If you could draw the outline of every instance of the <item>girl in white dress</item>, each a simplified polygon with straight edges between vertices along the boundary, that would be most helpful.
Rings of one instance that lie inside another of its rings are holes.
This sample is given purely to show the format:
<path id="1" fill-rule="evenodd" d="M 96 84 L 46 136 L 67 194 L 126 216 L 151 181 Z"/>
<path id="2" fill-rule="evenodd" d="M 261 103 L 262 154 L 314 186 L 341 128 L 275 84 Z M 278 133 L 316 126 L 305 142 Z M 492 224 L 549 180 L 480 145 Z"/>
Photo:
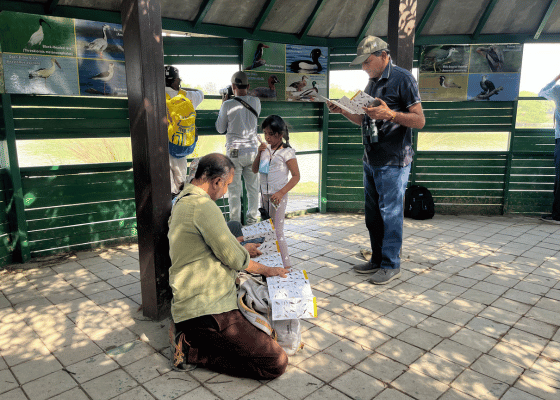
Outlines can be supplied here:
<path id="1" fill-rule="evenodd" d="M 285 268 L 291 267 L 287 246 L 283 231 L 285 214 L 288 198 L 288 193 L 300 180 L 299 169 L 294 149 L 290 145 L 288 127 L 282 118 L 276 115 L 270 115 L 263 121 L 262 126 L 266 142 L 261 144 L 258 149 L 258 153 L 252 165 L 252 171 L 260 174 L 261 195 L 262 207 L 268 211 L 273 221 L 280 250 Z"/>

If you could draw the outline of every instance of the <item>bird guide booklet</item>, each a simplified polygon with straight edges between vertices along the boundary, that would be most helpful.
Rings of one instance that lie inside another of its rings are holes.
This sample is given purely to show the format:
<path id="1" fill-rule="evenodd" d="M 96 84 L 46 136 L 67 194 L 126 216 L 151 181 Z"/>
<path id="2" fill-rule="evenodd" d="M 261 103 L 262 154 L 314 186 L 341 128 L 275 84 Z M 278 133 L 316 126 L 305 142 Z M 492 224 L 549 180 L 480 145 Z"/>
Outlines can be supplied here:
<path id="1" fill-rule="evenodd" d="M 329 101 L 339 107 L 343 110 L 348 112 L 352 114 L 365 114 L 363 108 L 371 105 L 375 102 L 375 98 L 364 92 L 360 90 L 350 99 L 348 97 L 344 96 L 338 100 L 331 100 L 324 97 L 320 95 L 315 95 L 325 101 Z"/>
<path id="2" fill-rule="evenodd" d="M 308 318 L 313 318 L 317 317 L 317 304 L 316 299 L 313 295 L 308 277 L 306 271 L 297 270 L 293 270 L 287 274 L 287 278 L 275 277 L 268 277 L 267 282 L 272 312 L 272 320 L 282 320 Z M 245 240 L 260 238 L 264 240 L 259 248 L 263 254 L 253 260 L 269 267 L 283 267 L 283 264 L 273 224 L 270 219 L 249 226 L 243 227 L 242 232 Z"/>

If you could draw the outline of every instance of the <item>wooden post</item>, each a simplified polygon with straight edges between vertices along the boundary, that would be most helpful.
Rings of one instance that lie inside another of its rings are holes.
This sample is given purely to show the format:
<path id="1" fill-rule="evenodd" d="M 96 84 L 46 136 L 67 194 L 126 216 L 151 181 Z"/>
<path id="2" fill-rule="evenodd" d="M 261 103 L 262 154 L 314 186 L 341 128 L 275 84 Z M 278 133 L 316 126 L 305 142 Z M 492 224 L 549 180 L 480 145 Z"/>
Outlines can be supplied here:
<path id="1" fill-rule="evenodd" d="M 170 263 L 167 234 L 171 203 L 171 193 L 168 154 L 162 31 L 160 1 L 123 0 L 121 8 L 126 67 L 129 115 L 132 147 L 140 268 L 143 314 L 158 321 L 169 315 L 171 293 L 168 282 L 168 275 Z"/>
<path id="2" fill-rule="evenodd" d="M 393 63 L 410 71 L 413 65 L 415 28 L 417 0 L 389 0 L 388 23 L 388 43 Z"/>

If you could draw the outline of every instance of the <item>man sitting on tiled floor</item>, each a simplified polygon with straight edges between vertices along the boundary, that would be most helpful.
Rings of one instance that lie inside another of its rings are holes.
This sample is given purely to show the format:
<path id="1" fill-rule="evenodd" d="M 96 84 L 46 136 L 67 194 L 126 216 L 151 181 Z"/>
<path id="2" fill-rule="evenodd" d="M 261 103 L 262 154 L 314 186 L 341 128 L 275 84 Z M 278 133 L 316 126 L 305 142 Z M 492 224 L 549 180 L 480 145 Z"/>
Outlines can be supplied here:
<path id="1" fill-rule="evenodd" d="M 176 369 L 189 370 L 188 364 L 196 364 L 218 372 L 236 376 L 257 379 L 272 379 L 279 376 L 285 371 L 288 361 L 286 353 L 272 338 L 252 325 L 238 310 L 235 280 L 238 272 L 242 270 L 266 276 L 285 276 L 287 269 L 268 267 L 250 260 L 249 253 L 230 232 L 221 211 L 214 201 L 226 194 L 234 173 L 233 163 L 224 155 L 213 153 L 201 158 L 193 180 L 186 184 L 173 208 L 169 222 L 169 240 L 172 265 L 170 269 L 170 284 L 173 294 L 171 311 L 176 330 L 172 335 L 174 346 L 173 364 Z"/>

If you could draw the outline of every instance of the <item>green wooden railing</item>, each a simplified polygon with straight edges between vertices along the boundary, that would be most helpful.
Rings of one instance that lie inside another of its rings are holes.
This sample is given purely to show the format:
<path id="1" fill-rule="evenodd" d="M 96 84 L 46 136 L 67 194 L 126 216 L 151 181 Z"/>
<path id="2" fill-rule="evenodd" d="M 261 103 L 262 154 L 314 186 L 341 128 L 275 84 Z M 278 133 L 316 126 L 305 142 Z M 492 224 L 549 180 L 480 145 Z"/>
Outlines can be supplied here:
<path id="1" fill-rule="evenodd" d="M 511 213 L 533 215 L 548 212 L 552 201 L 552 190 L 554 177 L 553 152 L 553 131 L 549 129 L 515 129 L 516 102 L 423 102 L 427 123 L 422 131 L 426 136 L 431 132 L 480 132 L 510 132 L 508 151 L 420 151 L 416 149 L 409 182 L 428 187 L 432 192 L 436 206 L 436 212 L 444 213 L 497 214 Z M 329 117 L 329 133 L 327 145 L 328 159 L 326 170 L 327 211 L 363 211 L 362 154 L 361 136 L 359 128 L 337 114 Z M 414 132 L 414 143 L 418 143 L 418 132 Z"/>

